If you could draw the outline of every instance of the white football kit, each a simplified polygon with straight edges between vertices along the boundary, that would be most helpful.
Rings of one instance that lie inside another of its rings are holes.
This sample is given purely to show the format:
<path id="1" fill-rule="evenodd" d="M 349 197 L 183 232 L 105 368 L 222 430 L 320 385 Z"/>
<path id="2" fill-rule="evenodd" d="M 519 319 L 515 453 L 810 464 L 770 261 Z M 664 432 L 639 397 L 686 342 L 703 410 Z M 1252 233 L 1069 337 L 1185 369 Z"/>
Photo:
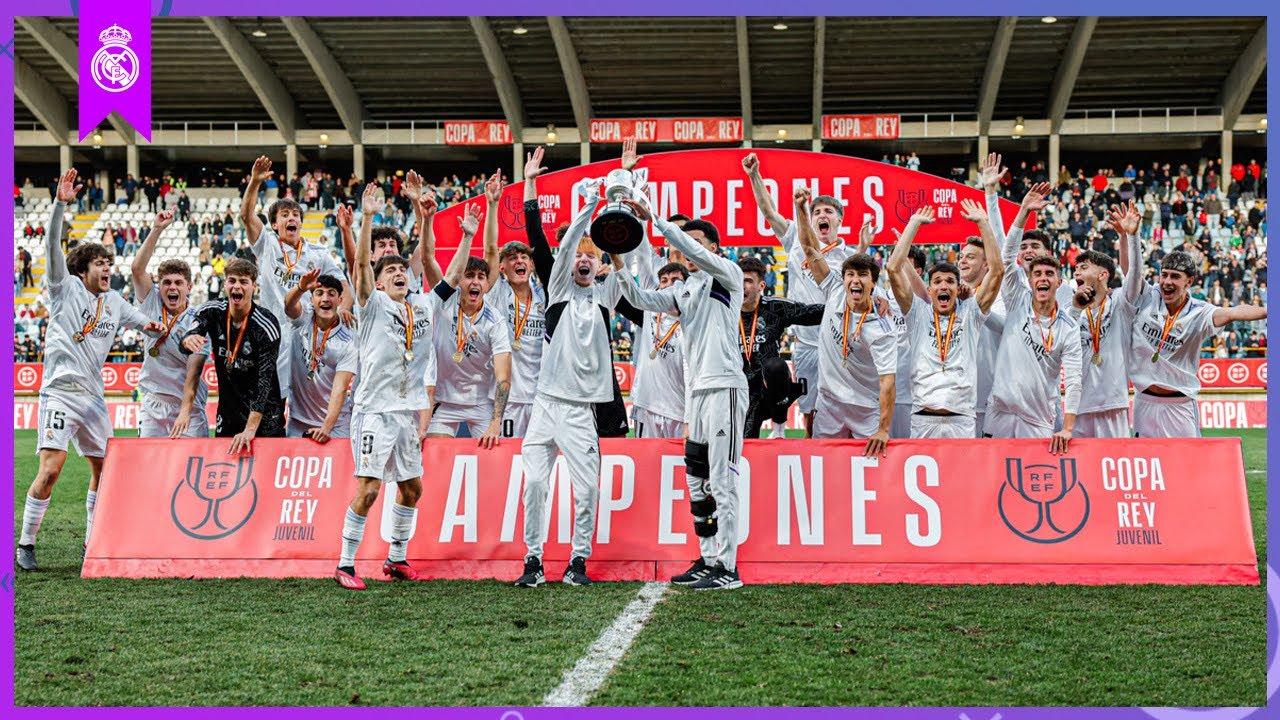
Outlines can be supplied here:
<path id="1" fill-rule="evenodd" d="M 306 305 L 297 319 L 292 320 L 288 334 L 292 334 L 291 387 L 287 433 L 288 437 L 304 437 L 307 430 L 322 427 L 328 412 L 329 403 L 338 371 L 356 373 L 359 368 L 360 344 L 354 332 L 339 321 L 325 331 L 317 325 L 313 307 Z M 350 438 L 351 395 L 347 394 L 331 434 L 332 438 Z"/>
<path id="2" fill-rule="evenodd" d="M 873 302 L 860 314 L 849 307 L 842 278 L 832 271 L 823 284 L 828 296 L 822 322 L 818 327 L 817 349 L 820 363 L 818 404 L 813 426 L 813 438 L 868 438 L 880 428 L 880 377 L 897 375 L 899 335 L 892 321 L 878 316 Z"/>
<path id="3" fill-rule="evenodd" d="M 164 309 L 158 286 L 153 286 L 139 309 L 148 318 L 159 322 L 167 328 L 163 337 L 147 340 L 138 388 L 142 396 L 139 420 L 139 437 L 160 438 L 167 437 L 177 420 L 185 389 L 188 357 L 181 349 L 181 341 L 194 321 L 196 308 L 190 304 L 176 316 L 171 315 Z M 208 389 L 202 377 L 198 383 L 185 437 L 207 438 L 209 434 L 206 406 Z M 208 350 L 204 349 L 198 355 L 207 359 Z"/>
<path id="4" fill-rule="evenodd" d="M 482 436 L 493 420 L 495 388 L 494 356 L 511 353 L 511 343 L 505 319 L 493 305 L 485 301 L 473 317 L 468 317 L 461 309 L 461 292 L 442 281 L 431 292 L 441 299 L 437 312 L 434 345 L 437 362 L 434 407 L 428 433 L 456 436 L 461 425 L 466 424 L 472 437 Z"/>
<path id="5" fill-rule="evenodd" d="M 822 304 L 827 302 L 826 293 L 817 284 L 808 265 L 806 253 L 799 240 L 797 223 L 792 220 L 778 237 L 787 255 L 788 284 L 787 289 L 788 299 L 807 304 Z M 814 412 L 818 400 L 819 362 L 817 351 L 817 326 L 794 326 L 793 331 L 796 341 L 793 348 L 792 357 L 796 378 L 807 382 L 808 390 L 798 401 L 799 410 L 805 414 Z M 854 253 L 854 249 L 844 244 L 842 239 L 835 244 L 824 248 L 823 254 L 833 272 L 837 273 L 845 259 Z"/>
<path id="6" fill-rule="evenodd" d="M 502 437 L 522 437 L 526 434 L 536 393 L 546 329 L 546 293 L 543 287 L 529 283 L 530 296 L 521 300 L 508 281 L 500 276 L 488 292 L 486 303 L 490 303 L 506 318 L 509 334 L 512 359 L 511 366 L 511 390 L 502 425 Z"/>

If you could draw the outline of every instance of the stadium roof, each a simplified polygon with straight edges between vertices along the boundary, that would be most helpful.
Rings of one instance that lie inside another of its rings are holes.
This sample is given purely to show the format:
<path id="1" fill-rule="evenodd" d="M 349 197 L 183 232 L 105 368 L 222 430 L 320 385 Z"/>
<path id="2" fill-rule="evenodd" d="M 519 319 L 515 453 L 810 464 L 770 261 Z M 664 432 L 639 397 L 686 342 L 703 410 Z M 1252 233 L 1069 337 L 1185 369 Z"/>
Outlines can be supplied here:
<path id="1" fill-rule="evenodd" d="M 358 121 L 477 119 L 516 119 L 526 127 L 578 125 L 580 117 L 746 116 L 754 124 L 808 123 L 813 119 L 816 69 L 820 65 L 822 113 L 955 113 L 973 117 L 984 100 L 984 77 L 994 98 L 989 119 L 1048 118 L 1065 98 L 1065 113 L 1119 108 L 1218 107 L 1229 103 L 1232 70 L 1251 62 L 1264 66 L 1256 83 L 1236 93 L 1237 114 L 1266 112 L 1265 45 L 1265 17 L 1059 18 L 1050 25 L 1039 18 L 809 18 L 389 18 L 232 18 L 221 35 L 215 32 L 216 19 L 170 18 L 153 19 L 154 122 L 273 121 L 272 113 L 224 45 L 252 48 L 283 86 L 274 109 L 293 118 L 297 128 L 339 128 Z M 75 118 L 76 85 L 58 49 L 77 36 L 76 18 L 18 19 L 14 55 L 67 102 L 67 118 Z M 37 114 L 15 98 L 17 126 L 38 124 Z M 347 81 L 316 71 L 330 56 Z M 815 30 L 824 25 L 824 51 L 815 66 Z M 504 63 L 514 81 L 514 93 L 503 94 Z M 749 80 L 750 106 L 742 104 L 742 74 Z M 740 74 L 739 47 L 745 48 L 745 73 Z"/>

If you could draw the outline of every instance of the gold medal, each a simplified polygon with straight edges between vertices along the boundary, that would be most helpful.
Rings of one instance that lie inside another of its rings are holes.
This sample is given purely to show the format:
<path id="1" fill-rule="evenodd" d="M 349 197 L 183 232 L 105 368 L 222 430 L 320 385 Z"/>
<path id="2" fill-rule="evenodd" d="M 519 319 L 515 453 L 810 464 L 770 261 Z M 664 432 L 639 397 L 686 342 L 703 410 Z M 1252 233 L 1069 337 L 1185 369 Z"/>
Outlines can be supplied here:
<path id="1" fill-rule="evenodd" d="M 83 332 L 76 331 L 73 336 L 73 340 L 77 343 L 83 342 L 86 336 Z"/>
<path id="2" fill-rule="evenodd" d="M 1092 356 L 1091 361 L 1093 365 L 1098 366 L 1102 365 L 1102 357 L 1100 353 L 1095 352 Z"/>
<path id="3" fill-rule="evenodd" d="M 411 351 L 406 351 L 403 356 L 406 362 L 412 362 L 415 357 L 414 353 Z"/>
<path id="4" fill-rule="evenodd" d="M 460 363 L 463 358 L 463 352 L 459 351 L 453 354 L 452 358 L 455 363 Z"/>
<path id="5" fill-rule="evenodd" d="M 314 370 L 310 370 L 307 374 L 307 379 L 310 380 L 314 381 L 316 377 L 316 373 Z"/>
<path id="6" fill-rule="evenodd" d="M 654 349 L 650 351 L 649 356 L 652 361 L 658 357 L 658 350 Z"/>
<path id="7" fill-rule="evenodd" d="M 154 358 L 159 356 L 160 352 L 159 346 L 157 345 L 149 349 L 148 352 L 149 356 Z"/>
<path id="8" fill-rule="evenodd" d="M 511 349 L 514 351 L 518 351 L 521 349 L 522 345 L 519 340 L 516 340 L 511 343 Z"/>
<path id="9" fill-rule="evenodd" d="M 1159 355 L 1159 351 L 1158 351 L 1153 354 L 1151 359 L 1152 363 L 1156 363 L 1158 361 Z"/>

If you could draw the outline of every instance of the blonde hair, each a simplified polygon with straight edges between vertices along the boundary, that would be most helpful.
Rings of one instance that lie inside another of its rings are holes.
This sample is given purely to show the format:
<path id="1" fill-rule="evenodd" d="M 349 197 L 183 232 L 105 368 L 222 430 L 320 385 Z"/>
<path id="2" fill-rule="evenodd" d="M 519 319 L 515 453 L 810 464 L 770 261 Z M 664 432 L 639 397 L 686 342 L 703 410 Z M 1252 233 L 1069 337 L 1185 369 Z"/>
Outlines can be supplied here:
<path id="1" fill-rule="evenodd" d="M 580 240 L 577 251 L 594 255 L 598 260 L 602 258 L 603 254 L 602 252 L 589 236 L 585 236 Z"/>

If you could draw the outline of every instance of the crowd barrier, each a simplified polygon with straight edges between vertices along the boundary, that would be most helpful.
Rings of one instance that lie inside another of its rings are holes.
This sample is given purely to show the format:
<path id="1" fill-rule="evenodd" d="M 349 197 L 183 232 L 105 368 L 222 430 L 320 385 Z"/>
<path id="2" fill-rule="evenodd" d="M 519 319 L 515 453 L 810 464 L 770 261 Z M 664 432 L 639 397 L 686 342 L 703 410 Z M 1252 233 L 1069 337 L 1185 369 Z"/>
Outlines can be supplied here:
<path id="1" fill-rule="evenodd" d="M 1256 584 L 1259 580 L 1239 439 L 1096 440 L 1072 442 L 1070 456 L 1051 456 L 1044 441 L 894 441 L 883 458 L 863 458 L 861 441 L 748 441 L 738 468 L 740 568 L 746 582 L 1073 583 Z M 344 515 L 354 492 L 350 446 L 342 440 L 321 446 L 304 440 L 256 440 L 252 456 L 228 456 L 226 440 L 118 440 L 109 448 L 83 574 L 87 577 L 323 577 L 333 573 Z M 446 440 L 424 444 L 424 492 L 407 557 L 430 578 L 512 579 L 519 575 L 524 555 L 519 443 L 505 440 L 492 450 L 479 450 L 472 440 Z M 682 443 L 672 440 L 606 440 L 601 443 L 601 489 L 592 573 L 600 580 L 664 580 L 698 555 L 687 503 Z M 568 476 L 561 457 L 552 480 L 546 558 L 552 574 L 569 559 L 572 506 Z M 388 549 L 389 521 L 386 491 L 374 507 L 357 562 L 359 573 L 374 577 Z"/>

